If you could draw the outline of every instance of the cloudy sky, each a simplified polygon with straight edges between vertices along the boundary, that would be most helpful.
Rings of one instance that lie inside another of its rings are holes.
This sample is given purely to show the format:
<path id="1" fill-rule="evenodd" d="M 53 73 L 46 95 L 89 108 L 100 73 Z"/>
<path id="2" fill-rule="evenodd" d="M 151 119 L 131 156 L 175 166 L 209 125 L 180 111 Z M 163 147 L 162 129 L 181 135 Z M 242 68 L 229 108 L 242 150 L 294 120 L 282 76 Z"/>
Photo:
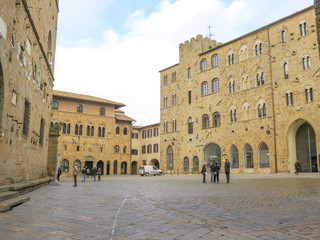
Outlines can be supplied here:
<path id="1" fill-rule="evenodd" d="M 199 34 L 208 36 L 210 25 L 214 40 L 221 42 L 226 42 L 281 18 L 312 5 L 314 0 L 60 0 L 55 68 L 55 85 L 53 89 L 95 96 L 127 104 L 122 110 L 129 116 L 136 120 L 136 125 L 145 125 L 160 122 L 160 75 L 158 71 L 177 63 L 179 58 L 179 44 Z"/>

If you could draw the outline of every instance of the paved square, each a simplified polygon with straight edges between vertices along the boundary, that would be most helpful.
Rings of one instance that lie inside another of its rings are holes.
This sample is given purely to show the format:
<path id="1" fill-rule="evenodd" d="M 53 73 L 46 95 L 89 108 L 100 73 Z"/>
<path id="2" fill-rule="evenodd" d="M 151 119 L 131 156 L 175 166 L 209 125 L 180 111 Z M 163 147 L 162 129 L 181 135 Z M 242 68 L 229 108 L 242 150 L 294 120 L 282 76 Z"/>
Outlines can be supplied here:
<path id="1" fill-rule="evenodd" d="M 241 175 L 232 175 L 230 184 L 225 184 L 225 177 L 221 174 L 220 184 L 202 183 L 202 175 L 156 176 L 143 177 L 137 176 L 103 176 L 102 182 L 94 182 L 91 177 L 86 183 L 81 183 L 81 177 L 78 177 L 78 187 L 72 187 L 72 178 L 63 178 L 61 186 L 47 186 L 30 193 L 31 200 L 7 213 L 0 214 L 0 239 L 155 239 L 320 239 L 320 174 L 302 174 L 298 176 L 291 174 Z"/>

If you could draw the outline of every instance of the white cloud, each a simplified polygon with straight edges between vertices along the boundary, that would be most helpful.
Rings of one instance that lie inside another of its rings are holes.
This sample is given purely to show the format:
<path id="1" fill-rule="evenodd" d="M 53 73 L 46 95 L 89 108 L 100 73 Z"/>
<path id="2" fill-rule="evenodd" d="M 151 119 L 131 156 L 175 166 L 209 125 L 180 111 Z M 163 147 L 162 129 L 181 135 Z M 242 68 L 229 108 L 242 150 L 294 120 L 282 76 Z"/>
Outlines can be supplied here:
<path id="1" fill-rule="evenodd" d="M 127 115 L 135 119 L 141 124 L 150 124 L 160 121 L 160 83 L 158 71 L 178 62 L 179 43 L 201 34 L 206 35 L 208 31 L 208 25 L 213 24 L 214 38 L 218 41 L 225 42 L 244 34 L 312 4 L 312 0 L 285 0 L 281 1 L 269 0 L 261 0 L 257 6 L 257 0 L 239 0 L 227 5 L 223 0 L 178 0 L 174 2 L 163 1 L 159 4 L 156 11 L 146 16 L 144 10 L 137 10 L 128 17 L 126 27 L 129 31 L 123 36 L 111 29 L 105 29 L 101 43 L 94 45 L 91 39 L 79 40 L 71 47 L 61 44 L 57 45 L 55 81 L 55 89 L 91 95 L 123 103 L 128 105 L 123 109 Z M 95 10 L 102 1 L 94 0 L 95 7 L 90 8 L 90 16 L 94 15 Z M 86 24 L 90 24 L 90 19 L 86 19 Z M 93 23 L 99 20 L 93 17 Z M 71 23 L 77 20 L 73 19 Z"/>

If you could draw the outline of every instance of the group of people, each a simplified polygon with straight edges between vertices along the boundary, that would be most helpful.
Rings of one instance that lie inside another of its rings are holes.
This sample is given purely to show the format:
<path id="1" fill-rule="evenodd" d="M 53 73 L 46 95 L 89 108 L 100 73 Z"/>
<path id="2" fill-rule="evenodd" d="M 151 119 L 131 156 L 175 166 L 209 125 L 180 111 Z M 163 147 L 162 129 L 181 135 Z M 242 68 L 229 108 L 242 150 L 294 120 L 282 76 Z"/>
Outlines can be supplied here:
<path id="1" fill-rule="evenodd" d="M 95 166 L 92 170 L 92 174 L 95 182 L 96 180 L 96 176 L 98 176 L 98 181 L 101 181 L 101 177 L 102 171 L 101 173 L 101 168 L 98 168 L 98 170 Z M 73 167 L 73 171 L 74 183 L 73 187 L 76 187 L 77 185 L 77 175 L 79 174 L 79 170 L 76 163 L 75 163 Z M 85 182 L 86 178 L 87 177 L 85 176 L 90 174 L 90 169 L 85 166 L 81 171 L 82 175 L 82 182 Z"/>
<path id="2" fill-rule="evenodd" d="M 211 183 L 219 183 L 219 181 L 220 167 L 218 162 L 213 161 L 211 165 L 207 165 L 209 166 L 210 166 L 211 178 Z M 226 176 L 227 183 L 231 182 L 230 181 L 230 162 L 226 158 L 224 168 Z M 207 183 L 206 182 L 207 166 L 205 163 L 202 168 L 201 172 L 203 176 L 203 183 Z"/>

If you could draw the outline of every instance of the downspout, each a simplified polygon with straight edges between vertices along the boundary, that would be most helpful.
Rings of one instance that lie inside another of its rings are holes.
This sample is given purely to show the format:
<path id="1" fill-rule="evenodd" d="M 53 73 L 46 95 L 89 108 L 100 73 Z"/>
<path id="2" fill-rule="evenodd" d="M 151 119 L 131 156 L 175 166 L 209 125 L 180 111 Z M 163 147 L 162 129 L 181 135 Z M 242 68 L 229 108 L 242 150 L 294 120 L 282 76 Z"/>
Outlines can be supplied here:
<path id="1" fill-rule="evenodd" d="M 275 112 L 274 95 L 273 80 L 272 67 L 271 50 L 270 41 L 269 28 L 267 28 L 268 38 L 268 47 L 269 57 L 270 75 L 270 84 L 271 88 L 272 104 L 272 111 L 274 136 L 274 149 L 275 167 L 275 173 L 278 173 L 277 153 L 277 149 L 276 134 L 276 125 Z"/>

